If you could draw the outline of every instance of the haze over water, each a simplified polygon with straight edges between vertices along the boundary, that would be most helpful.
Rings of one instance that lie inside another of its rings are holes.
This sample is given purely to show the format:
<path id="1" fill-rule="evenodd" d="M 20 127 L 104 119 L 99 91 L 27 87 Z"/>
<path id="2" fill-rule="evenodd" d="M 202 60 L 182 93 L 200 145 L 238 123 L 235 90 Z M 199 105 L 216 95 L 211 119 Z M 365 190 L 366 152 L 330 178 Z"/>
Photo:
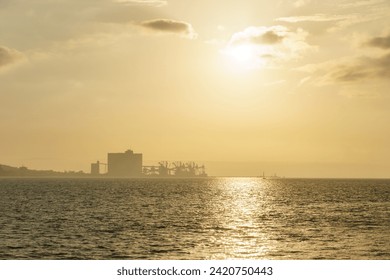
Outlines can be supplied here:
<path id="1" fill-rule="evenodd" d="M 0 259 L 390 259 L 390 180 L 281 179 L 269 180 L 258 178 L 145 179 L 0 179 Z"/>

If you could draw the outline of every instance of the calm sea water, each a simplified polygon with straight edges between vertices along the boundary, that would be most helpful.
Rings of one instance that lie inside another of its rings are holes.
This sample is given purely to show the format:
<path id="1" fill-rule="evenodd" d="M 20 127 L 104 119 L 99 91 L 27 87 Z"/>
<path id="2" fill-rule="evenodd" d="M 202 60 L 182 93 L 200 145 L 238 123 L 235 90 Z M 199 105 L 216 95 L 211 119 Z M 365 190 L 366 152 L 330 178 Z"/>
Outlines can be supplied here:
<path id="1" fill-rule="evenodd" d="M 390 180 L 347 180 L 287 179 L 267 180 L 259 178 L 203 178 L 199 179 L 11 179 L 0 179 L 0 259 L 255 259 L 390 259 Z"/>

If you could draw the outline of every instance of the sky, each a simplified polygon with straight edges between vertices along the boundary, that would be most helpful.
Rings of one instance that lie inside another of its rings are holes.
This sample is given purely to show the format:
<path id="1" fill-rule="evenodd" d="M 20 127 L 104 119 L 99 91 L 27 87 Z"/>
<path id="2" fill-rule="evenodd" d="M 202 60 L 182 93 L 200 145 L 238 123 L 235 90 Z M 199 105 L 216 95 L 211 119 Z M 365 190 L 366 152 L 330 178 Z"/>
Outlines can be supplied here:
<path id="1" fill-rule="evenodd" d="M 32 169 L 77 170 L 89 171 L 90 163 L 97 160 L 106 161 L 107 152 L 120 152 L 130 149 L 143 154 L 144 162 L 152 164 L 162 160 L 191 160 L 206 164 L 208 174 L 218 176 L 255 176 L 263 173 L 291 177 L 390 177 L 390 2 L 386 0 L 241 0 L 189 1 L 185 0 L 0 0 L 0 163 L 15 166 L 26 166 Z"/>

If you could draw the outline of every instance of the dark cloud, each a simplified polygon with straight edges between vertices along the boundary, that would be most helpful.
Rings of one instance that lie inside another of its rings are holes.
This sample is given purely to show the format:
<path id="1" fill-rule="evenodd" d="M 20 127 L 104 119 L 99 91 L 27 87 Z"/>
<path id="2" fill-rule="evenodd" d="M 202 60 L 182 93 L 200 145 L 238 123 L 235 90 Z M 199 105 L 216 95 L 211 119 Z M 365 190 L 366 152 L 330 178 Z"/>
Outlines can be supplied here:
<path id="1" fill-rule="evenodd" d="M 390 49 L 390 35 L 386 37 L 376 37 L 370 40 L 365 44 L 372 47 L 375 47 L 385 49 Z"/>
<path id="2" fill-rule="evenodd" d="M 284 38 L 284 36 L 280 35 L 275 32 L 271 30 L 266 32 L 265 33 L 258 36 L 251 37 L 251 43 L 260 44 L 276 44 L 281 42 Z"/>
<path id="3" fill-rule="evenodd" d="M 367 57 L 358 59 L 354 64 L 348 65 L 339 65 L 334 68 L 331 72 L 331 78 L 338 82 L 355 82 L 370 79 L 379 78 L 386 79 L 390 78 L 390 53 L 383 56 L 375 58 Z"/>
<path id="4" fill-rule="evenodd" d="M 170 19 L 154 19 L 156 20 L 151 20 L 142 22 L 140 25 L 143 27 L 155 32 L 160 33 L 167 33 L 176 34 L 191 38 L 194 38 L 196 35 L 191 25 L 191 24 L 185 22 L 172 20 Z"/>
<path id="5" fill-rule="evenodd" d="M 390 52 L 384 55 L 375 57 L 370 57 L 366 56 L 344 59 L 340 62 L 336 61 L 331 61 L 319 64 L 312 64 L 301 67 L 297 69 L 312 74 L 301 81 L 301 84 L 310 83 L 319 86 L 342 83 L 340 84 L 351 85 L 356 84 L 360 85 L 365 82 L 390 81 Z"/>
<path id="6" fill-rule="evenodd" d="M 244 44 L 250 43 L 256 45 L 273 45 L 281 43 L 290 35 L 294 35 L 286 27 L 280 26 L 275 26 L 267 27 L 261 26 L 257 27 L 251 26 L 240 32 L 238 32 L 233 35 L 230 43 L 235 45 Z"/>
<path id="7" fill-rule="evenodd" d="M 0 46 L 0 68 L 11 64 L 16 62 L 22 58 L 23 56 L 20 52 L 12 49 L 10 49 L 4 46 Z"/>

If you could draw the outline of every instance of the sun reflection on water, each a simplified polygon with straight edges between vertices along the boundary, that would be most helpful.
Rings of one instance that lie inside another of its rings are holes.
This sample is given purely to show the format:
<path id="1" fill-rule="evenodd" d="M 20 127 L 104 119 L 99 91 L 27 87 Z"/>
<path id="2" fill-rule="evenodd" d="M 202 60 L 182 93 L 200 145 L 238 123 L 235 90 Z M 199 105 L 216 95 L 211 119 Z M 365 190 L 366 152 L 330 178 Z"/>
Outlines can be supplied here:
<path id="1" fill-rule="evenodd" d="M 262 194 L 263 184 L 262 179 L 252 178 L 226 178 L 220 180 L 219 184 L 220 196 L 221 201 L 216 204 L 216 208 L 215 215 L 217 215 L 219 222 L 219 227 L 223 229 L 223 232 L 217 232 L 212 241 L 218 244 L 221 250 L 210 256 L 215 259 L 226 258 L 230 259 L 235 258 L 264 258 L 269 250 L 269 242 L 266 232 L 262 230 L 263 226 L 259 218 L 259 208 L 263 203 L 262 198 L 265 196 Z"/>

